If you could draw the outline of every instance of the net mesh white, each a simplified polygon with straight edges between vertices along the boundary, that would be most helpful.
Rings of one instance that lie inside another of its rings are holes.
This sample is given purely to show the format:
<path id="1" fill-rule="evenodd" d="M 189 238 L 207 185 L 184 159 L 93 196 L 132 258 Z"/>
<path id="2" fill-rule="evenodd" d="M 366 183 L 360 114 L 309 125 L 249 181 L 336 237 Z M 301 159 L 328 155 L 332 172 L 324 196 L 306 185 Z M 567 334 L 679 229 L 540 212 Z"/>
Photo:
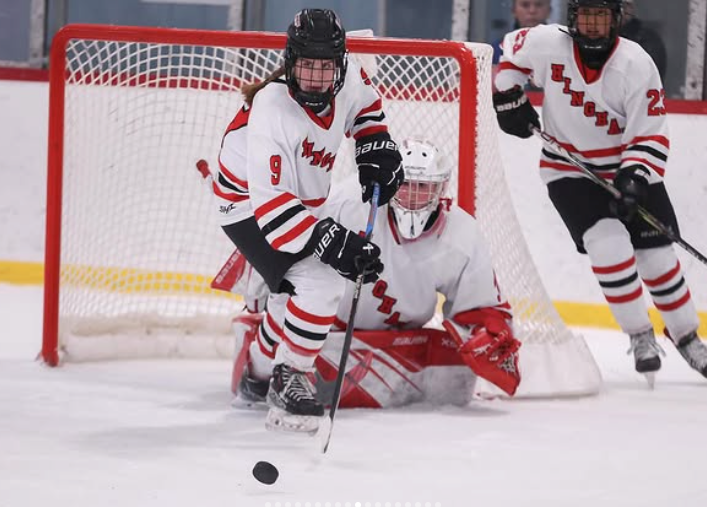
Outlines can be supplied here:
<path id="1" fill-rule="evenodd" d="M 165 43 L 137 42 L 122 32 L 119 41 L 69 37 L 64 61 L 51 63 L 64 66 L 64 130 L 63 143 L 61 208 L 47 211 L 61 214 L 61 250 L 48 255 L 60 255 L 58 306 L 59 321 L 58 336 L 45 335 L 45 344 L 56 340 L 64 361 L 156 356 L 231 357 L 230 318 L 243 307 L 235 296 L 209 289 L 209 283 L 234 248 L 217 223 L 212 198 L 194 164 L 204 158 L 214 169 L 223 132 L 242 103 L 241 85 L 262 80 L 282 63 L 280 50 L 206 45 L 208 34 L 192 44 L 173 44 L 165 30 Z M 523 343 L 521 364 L 523 377 L 519 395 L 589 394 L 598 391 L 601 377 L 583 339 L 571 333 L 558 316 L 538 276 L 516 218 L 500 161 L 495 115 L 491 105 L 491 47 L 479 44 L 467 44 L 474 56 L 477 74 L 476 134 L 460 122 L 460 62 L 452 56 L 405 56 L 389 49 L 373 54 L 357 54 L 382 97 L 392 136 L 398 140 L 411 137 L 431 141 L 457 164 L 460 143 L 474 143 L 476 156 L 471 169 L 475 174 L 476 215 L 490 248 L 501 287 L 514 308 L 517 334 Z M 351 142 L 345 142 L 336 158 L 335 179 L 355 171 Z M 456 173 L 450 186 L 456 194 L 459 179 Z M 62 109 L 53 103 L 52 115 Z M 432 43 L 415 40 L 419 47 Z"/>

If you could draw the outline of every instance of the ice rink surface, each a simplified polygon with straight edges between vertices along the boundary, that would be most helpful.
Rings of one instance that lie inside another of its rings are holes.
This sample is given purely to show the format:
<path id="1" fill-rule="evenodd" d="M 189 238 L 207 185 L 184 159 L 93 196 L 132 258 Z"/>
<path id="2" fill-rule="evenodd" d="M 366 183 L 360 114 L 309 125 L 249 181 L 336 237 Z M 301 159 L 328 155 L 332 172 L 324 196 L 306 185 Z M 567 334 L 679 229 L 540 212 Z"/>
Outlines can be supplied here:
<path id="1" fill-rule="evenodd" d="M 580 399 L 515 401 L 476 401 L 466 408 L 417 406 L 391 411 L 344 410 L 339 413 L 329 453 L 322 457 L 316 440 L 306 436 L 269 433 L 263 427 L 264 412 L 231 408 L 229 387 L 230 363 L 222 361 L 153 361 L 71 364 L 54 371 L 34 361 L 41 343 L 42 295 L 40 287 L 0 286 L 0 507 L 66 506 L 269 507 L 378 507 L 553 506 L 594 507 L 707 506 L 707 481 L 703 467 L 707 441 L 707 381 L 688 368 L 668 341 L 661 340 L 667 354 L 654 391 L 633 371 L 626 338 L 608 331 L 582 330 L 603 372 L 605 384 L 601 395 Z M 258 460 L 268 460 L 280 468 L 280 480 L 273 486 L 260 485 L 250 473 Z"/>

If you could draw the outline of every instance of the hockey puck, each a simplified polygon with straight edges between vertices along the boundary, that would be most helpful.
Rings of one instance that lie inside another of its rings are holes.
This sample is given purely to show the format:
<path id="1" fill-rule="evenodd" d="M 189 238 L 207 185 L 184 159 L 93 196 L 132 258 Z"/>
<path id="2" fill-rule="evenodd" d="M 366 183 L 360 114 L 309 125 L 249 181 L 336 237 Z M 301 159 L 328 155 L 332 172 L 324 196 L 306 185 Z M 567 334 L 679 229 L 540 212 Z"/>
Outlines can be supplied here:
<path id="1" fill-rule="evenodd" d="M 260 482 L 267 485 L 271 485 L 275 483 L 279 476 L 279 472 L 277 468 L 269 462 L 263 461 L 258 461 L 255 465 L 252 471 L 254 477 Z"/>

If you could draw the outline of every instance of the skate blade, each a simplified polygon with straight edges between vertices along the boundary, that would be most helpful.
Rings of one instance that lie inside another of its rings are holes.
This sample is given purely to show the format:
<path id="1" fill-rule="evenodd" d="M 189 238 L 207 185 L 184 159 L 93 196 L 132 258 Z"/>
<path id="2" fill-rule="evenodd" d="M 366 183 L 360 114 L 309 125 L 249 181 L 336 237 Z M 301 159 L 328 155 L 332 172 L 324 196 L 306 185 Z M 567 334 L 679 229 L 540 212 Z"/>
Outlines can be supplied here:
<path id="1" fill-rule="evenodd" d="M 655 383 L 656 373 L 654 372 L 647 372 L 642 375 L 644 375 L 650 389 L 653 390 L 655 387 Z"/>
<path id="2" fill-rule="evenodd" d="M 321 419 L 321 417 L 315 416 L 311 416 L 293 415 L 279 408 L 271 407 L 267 414 L 265 423 L 266 429 L 273 431 L 284 432 L 305 433 L 312 436 L 317 433 Z"/>

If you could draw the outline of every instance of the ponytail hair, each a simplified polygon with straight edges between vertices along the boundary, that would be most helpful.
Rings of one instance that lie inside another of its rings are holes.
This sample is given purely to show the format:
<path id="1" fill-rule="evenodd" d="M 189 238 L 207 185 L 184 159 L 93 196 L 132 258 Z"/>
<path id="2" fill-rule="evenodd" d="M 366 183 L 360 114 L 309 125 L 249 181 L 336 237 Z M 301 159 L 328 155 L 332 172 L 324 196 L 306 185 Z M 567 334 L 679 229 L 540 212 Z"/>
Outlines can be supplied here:
<path id="1" fill-rule="evenodd" d="M 247 105 L 251 107 L 255 96 L 260 90 L 270 83 L 282 77 L 285 73 L 285 68 L 284 65 L 274 71 L 266 78 L 262 81 L 250 84 L 244 85 L 241 90 L 243 96 Z"/>

